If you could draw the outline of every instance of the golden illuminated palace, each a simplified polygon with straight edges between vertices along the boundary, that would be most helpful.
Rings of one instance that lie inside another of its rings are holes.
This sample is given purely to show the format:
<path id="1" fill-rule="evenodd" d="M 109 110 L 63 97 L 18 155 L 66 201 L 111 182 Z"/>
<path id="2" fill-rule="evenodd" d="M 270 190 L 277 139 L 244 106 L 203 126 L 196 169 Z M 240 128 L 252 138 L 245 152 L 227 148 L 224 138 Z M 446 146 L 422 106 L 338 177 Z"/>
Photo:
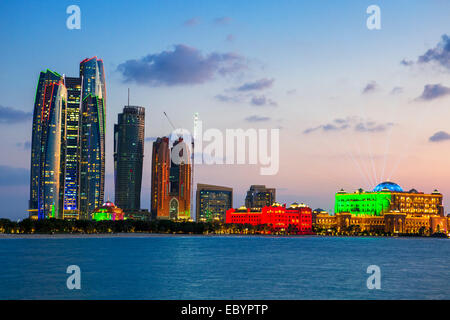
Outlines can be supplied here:
<path id="1" fill-rule="evenodd" d="M 338 231 L 347 229 L 352 226 L 357 228 L 361 231 L 376 232 L 384 232 L 394 234 L 429 234 L 439 232 L 447 233 L 449 229 L 449 218 L 445 217 L 442 202 L 442 194 L 435 190 L 430 194 L 426 194 L 413 189 L 405 191 L 397 184 L 389 181 L 381 183 L 375 187 L 373 191 L 366 191 L 359 189 L 353 193 L 348 193 L 341 189 L 335 196 L 335 216 L 324 212 L 316 212 L 313 216 L 313 223 L 317 226 L 324 229 L 334 228 Z"/>

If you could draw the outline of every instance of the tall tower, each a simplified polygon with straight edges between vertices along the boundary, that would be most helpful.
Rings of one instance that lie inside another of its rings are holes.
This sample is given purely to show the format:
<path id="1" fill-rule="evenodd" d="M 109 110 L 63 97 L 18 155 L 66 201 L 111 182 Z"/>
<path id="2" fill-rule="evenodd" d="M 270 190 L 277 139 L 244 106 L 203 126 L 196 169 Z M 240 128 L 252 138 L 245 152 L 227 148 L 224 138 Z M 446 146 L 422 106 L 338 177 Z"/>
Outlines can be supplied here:
<path id="1" fill-rule="evenodd" d="M 93 58 L 83 60 L 80 64 L 81 92 L 81 97 L 82 101 L 81 106 L 80 143 L 80 203 L 79 207 L 81 219 L 88 219 L 90 214 L 96 207 L 100 207 L 104 200 L 105 164 L 105 133 L 106 95 L 104 69 L 102 60 L 93 57 Z"/>
<path id="2" fill-rule="evenodd" d="M 123 108 L 123 112 L 118 115 L 118 122 L 114 127 L 114 159 L 115 181 L 115 204 L 126 212 L 140 210 L 140 200 L 142 180 L 143 160 L 144 154 L 145 108 L 134 106 L 127 106 Z"/>
<path id="3" fill-rule="evenodd" d="M 159 138 L 153 143 L 152 150 L 152 165 L 151 188 L 151 207 L 152 219 L 169 219 L 169 190 L 170 182 L 169 184 L 170 159 L 169 138 L 165 137 Z"/>
<path id="4" fill-rule="evenodd" d="M 66 218 L 79 219 L 79 184 L 80 162 L 80 135 L 81 85 L 81 78 L 75 77 L 64 77 L 64 82 L 67 89 L 66 129 L 65 171 L 64 198 L 64 208 L 63 217 Z"/>
<path id="5" fill-rule="evenodd" d="M 36 94 L 33 116 L 33 128 L 32 137 L 30 191 L 29 211 L 40 219 L 52 217 L 58 218 L 62 218 L 62 212 L 64 189 L 64 177 L 65 165 L 64 161 L 65 143 L 65 117 L 67 98 L 67 91 L 64 85 L 62 77 L 58 74 L 49 70 L 40 73 Z"/>
<path id="6" fill-rule="evenodd" d="M 188 146 L 180 136 L 173 144 L 172 149 L 171 156 L 178 156 L 181 161 L 175 161 L 171 158 L 170 177 L 170 187 L 169 214 L 171 220 L 187 220 L 191 218 L 190 214 L 191 210 L 191 175 L 192 171 L 191 164 L 191 157 Z"/>

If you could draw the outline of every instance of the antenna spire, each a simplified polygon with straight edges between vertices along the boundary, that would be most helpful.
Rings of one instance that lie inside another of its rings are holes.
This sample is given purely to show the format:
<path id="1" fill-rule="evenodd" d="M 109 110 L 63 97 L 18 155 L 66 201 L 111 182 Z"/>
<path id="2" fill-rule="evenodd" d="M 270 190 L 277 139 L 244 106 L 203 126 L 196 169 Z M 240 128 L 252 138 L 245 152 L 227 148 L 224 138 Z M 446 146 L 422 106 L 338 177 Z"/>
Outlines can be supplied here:
<path id="1" fill-rule="evenodd" d="M 128 88 L 128 108 L 130 105 L 130 88 Z"/>

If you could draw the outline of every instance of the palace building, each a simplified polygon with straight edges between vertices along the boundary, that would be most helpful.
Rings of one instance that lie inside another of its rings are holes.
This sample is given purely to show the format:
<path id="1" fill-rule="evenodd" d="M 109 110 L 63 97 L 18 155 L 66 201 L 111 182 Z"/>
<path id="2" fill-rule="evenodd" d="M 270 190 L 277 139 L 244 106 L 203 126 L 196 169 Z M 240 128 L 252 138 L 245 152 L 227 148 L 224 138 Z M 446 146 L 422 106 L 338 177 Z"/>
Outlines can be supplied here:
<path id="1" fill-rule="evenodd" d="M 362 189 L 358 189 L 353 193 L 348 193 L 341 189 L 335 196 L 335 215 L 331 216 L 324 213 L 315 215 L 315 225 L 325 229 L 330 228 L 336 228 L 338 231 L 353 226 L 358 227 L 360 231 L 379 232 L 386 232 L 396 234 L 413 234 L 443 232 L 448 232 L 448 218 L 444 216 L 443 203 L 442 194 L 435 190 L 431 194 L 426 194 L 415 189 L 404 191 L 398 184 L 388 181 L 378 184 L 373 191 L 366 191 Z"/>
<path id="2" fill-rule="evenodd" d="M 261 225 L 266 225 L 274 229 L 281 230 L 287 229 L 291 226 L 297 228 L 297 234 L 312 234 L 312 209 L 303 204 L 293 203 L 290 207 L 286 207 L 286 204 L 282 205 L 276 203 L 271 206 L 266 206 L 261 209 L 241 207 L 238 209 L 229 209 L 226 213 L 226 223 L 239 224 L 249 224 L 254 226 Z"/>

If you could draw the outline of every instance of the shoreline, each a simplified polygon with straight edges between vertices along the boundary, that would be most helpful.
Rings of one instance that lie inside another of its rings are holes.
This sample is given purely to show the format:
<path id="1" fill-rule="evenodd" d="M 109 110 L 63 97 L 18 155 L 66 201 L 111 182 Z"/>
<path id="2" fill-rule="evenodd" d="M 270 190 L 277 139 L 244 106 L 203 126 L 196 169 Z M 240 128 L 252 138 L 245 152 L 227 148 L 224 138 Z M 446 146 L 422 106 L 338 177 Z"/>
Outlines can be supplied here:
<path id="1" fill-rule="evenodd" d="M 442 237 L 418 236 L 367 236 L 333 235 L 275 235 L 253 234 L 195 234 L 181 233 L 177 234 L 161 233 L 99 233 L 91 234 L 81 233 L 77 234 L 73 233 L 62 233 L 48 234 L 44 233 L 40 234 L 10 234 L 0 233 L 0 240 L 7 239 L 89 239 L 126 238 L 160 238 L 193 237 L 222 237 L 249 238 L 253 237 L 276 238 L 401 238 L 406 239 L 404 238 L 447 239 Z"/>

